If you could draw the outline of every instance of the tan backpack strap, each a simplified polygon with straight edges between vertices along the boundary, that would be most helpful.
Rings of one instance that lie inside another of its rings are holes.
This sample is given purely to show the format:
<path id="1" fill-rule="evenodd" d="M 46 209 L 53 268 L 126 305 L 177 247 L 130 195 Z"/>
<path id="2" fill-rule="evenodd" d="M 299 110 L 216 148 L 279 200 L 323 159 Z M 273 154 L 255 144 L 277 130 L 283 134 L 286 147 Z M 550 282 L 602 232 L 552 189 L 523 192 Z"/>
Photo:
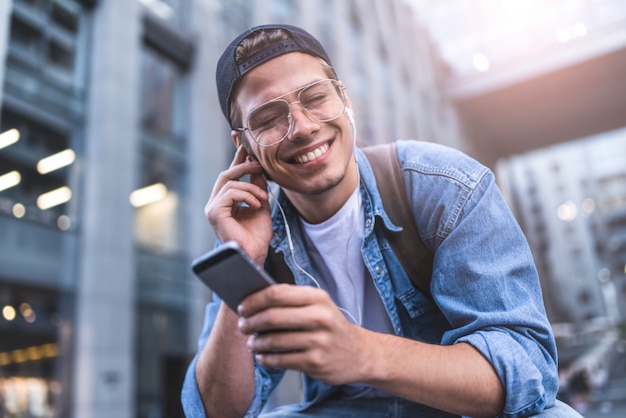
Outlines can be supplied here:
<path id="1" fill-rule="evenodd" d="M 397 225 L 401 226 L 404 230 L 397 232 L 385 231 L 385 235 L 398 259 L 415 286 L 425 294 L 431 297 L 430 286 L 434 255 L 433 251 L 424 244 L 420 238 L 416 227 L 412 211 L 407 196 L 400 166 L 397 155 L 396 142 L 372 146 L 362 149 L 369 161 L 374 173 L 384 208 L 391 220 Z"/>

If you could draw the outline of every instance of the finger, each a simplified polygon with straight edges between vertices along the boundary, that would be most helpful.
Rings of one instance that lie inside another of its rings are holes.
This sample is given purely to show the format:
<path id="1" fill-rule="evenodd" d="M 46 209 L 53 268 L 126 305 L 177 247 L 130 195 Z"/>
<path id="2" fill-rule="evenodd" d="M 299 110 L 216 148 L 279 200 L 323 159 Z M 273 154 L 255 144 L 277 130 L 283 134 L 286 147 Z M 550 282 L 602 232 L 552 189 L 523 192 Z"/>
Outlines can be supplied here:
<path id="1" fill-rule="evenodd" d="M 279 368 L 292 369 L 296 370 L 308 359 L 306 351 L 282 349 L 275 349 L 271 351 L 257 352 L 250 350 L 254 352 L 255 358 L 258 363 L 264 366 L 274 368 Z"/>
<path id="2" fill-rule="evenodd" d="M 213 194 L 220 190 L 228 181 L 238 181 L 246 175 L 259 175 L 262 171 L 262 167 L 257 161 L 249 160 L 245 160 L 240 163 L 235 165 L 232 165 L 227 169 L 221 172 L 216 180 L 213 190 Z"/>
<path id="3" fill-rule="evenodd" d="M 244 146 L 239 146 L 236 151 L 232 161 L 229 167 L 233 167 L 242 163 L 245 161 L 249 154 L 248 153 Z"/>
<path id="4" fill-rule="evenodd" d="M 306 336 L 302 331 L 284 330 L 278 330 L 259 334 L 255 334 L 248 337 L 247 342 L 247 347 L 249 351 L 256 353 L 283 353 L 300 351 L 304 350 L 311 345 L 306 343 Z"/>
<path id="5" fill-rule="evenodd" d="M 251 183 L 259 187 L 264 190 L 267 190 L 268 186 L 267 180 L 263 170 L 262 170 L 258 173 L 252 173 L 250 176 L 250 183 Z"/>
<path id="6" fill-rule="evenodd" d="M 241 178 L 247 174 L 252 175 L 261 171 L 261 167 L 255 162 L 246 162 L 230 168 L 220 173 L 215 183 L 209 199 L 205 208 L 205 215 L 208 208 L 214 201 L 219 199 L 231 189 L 239 189 L 247 191 L 251 193 L 259 199 L 264 200 L 268 199 L 266 188 L 261 187 L 257 184 L 255 184 L 245 181 L 240 181 Z"/>
<path id="7" fill-rule="evenodd" d="M 256 209 L 261 208 L 265 202 L 267 202 L 268 196 L 266 192 L 257 186 L 246 182 L 231 182 L 238 184 L 223 187 L 205 206 L 205 215 L 210 219 L 214 218 L 224 212 L 228 212 L 232 215 L 233 211 L 239 208 L 244 203 L 251 208 Z"/>
<path id="8" fill-rule="evenodd" d="M 258 312 L 250 316 L 241 316 L 238 325 L 240 332 L 246 335 L 261 334 L 277 331 L 305 331 L 328 330 L 345 325 L 347 320 L 334 303 L 325 301 L 322 303 L 316 303 L 293 307 L 294 306 L 272 306 Z"/>
<path id="9" fill-rule="evenodd" d="M 242 190 L 253 194 L 262 200 L 267 199 L 268 195 L 266 189 L 254 183 L 239 180 L 238 173 L 233 173 L 229 170 L 221 173 L 217 181 L 208 203 L 211 203 L 211 201 L 217 199 L 232 190 Z M 247 170 L 245 167 L 238 166 L 237 169 L 231 169 L 235 171 Z"/>
<path id="10" fill-rule="evenodd" d="M 262 334 L 273 332 L 291 330 L 291 331 L 308 329 L 312 326 L 307 323 L 305 318 L 310 315 L 302 311 L 308 309 L 305 307 L 293 308 L 277 307 L 273 307 L 262 311 L 250 317 L 240 317 L 238 324 L 239 331 L 245 335 Z"/>
<path id="11" fill-rule="evenodd" d="M 354 381 L 356 368 L 351 366 L 351 362 L 355 365 L 360 365 L 364 363 L 358 357 L 358 351 L 354 348 L 359 346 L 358 339 L 359 330 L 365 330 L 352 324 L 336 332 L 308 332 L 272 333 L 248 338 L 248 349 L 254 353 L 256 362 L 266 367 L 298 370 L 316 379 L 338 384 Z M 348 344 L 342 344 L 347 340 L 352 342 Z"/>
<path id="12" fill-rule="evenodd" d="M 272 307 L 298 307 L 322 302 L 330 299 L 325 291 L 309 286 L 298 286 L 286 284 L 279 284 L 265 288 L 261 291 L 255 293 L 244 299 L 238 308 L 238 312 L 240 316 L 247 317 L 254 315 L 262 311 Z"/>
<path id="13" fill-rule="evenodd" d="M 248 182 L 240 181 L 235 181 L 231 180 L 225 184 L 223 188 L 218 193 L 215 199 L 222 201 L 226 198 L 227 200 L 236 201 L 243 195 L 250 195 L 255 199 L 261 202 L 268 200 L 268 196 L 267 191 L 257 185 Z"/>

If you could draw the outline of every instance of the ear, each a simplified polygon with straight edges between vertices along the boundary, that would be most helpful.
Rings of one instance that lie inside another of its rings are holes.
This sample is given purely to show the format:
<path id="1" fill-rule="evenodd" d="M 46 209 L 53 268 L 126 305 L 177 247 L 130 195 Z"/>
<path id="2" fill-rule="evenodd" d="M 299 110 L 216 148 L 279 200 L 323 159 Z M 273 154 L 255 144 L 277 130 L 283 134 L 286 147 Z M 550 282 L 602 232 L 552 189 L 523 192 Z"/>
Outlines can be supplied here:
<path id="1" fill-rule="evenodd" d="M 231 136 L 235 146 L 237 148 L 241 145 L 242 141 L 240 136 L 240 132 L 236 130 L 231 130 Z"/>
<path id="2" fill-rule="evenodd" d="M 242 137 L 243 133 L 240 131 L 235 130 L 231 130 L 231 136 L 233 140 L 235 147 L 238 148 L 242 145 L 247 152 L 250 157 L 256 160 L 258 160 L 255 155 L 248 141 L 244 140 Z"/>

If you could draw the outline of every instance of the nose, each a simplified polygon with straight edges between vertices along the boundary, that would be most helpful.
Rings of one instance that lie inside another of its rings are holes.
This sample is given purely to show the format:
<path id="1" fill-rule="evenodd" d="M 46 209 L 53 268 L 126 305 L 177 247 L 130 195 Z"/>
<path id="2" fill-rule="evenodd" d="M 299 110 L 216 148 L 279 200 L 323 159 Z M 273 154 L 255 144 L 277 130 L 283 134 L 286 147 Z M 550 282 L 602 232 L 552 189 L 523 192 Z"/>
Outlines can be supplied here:
<path id="1" fill-rule="evenodd" d="M 319 130 L 320 123 L 307 114 L 301 102 L 295 101 L 289 105 L 290 113 L 289 115 L 290 119 L 290 130 L 287 139 L 293 141 L 295 141 L 304 137 L 309 136 Z"/>

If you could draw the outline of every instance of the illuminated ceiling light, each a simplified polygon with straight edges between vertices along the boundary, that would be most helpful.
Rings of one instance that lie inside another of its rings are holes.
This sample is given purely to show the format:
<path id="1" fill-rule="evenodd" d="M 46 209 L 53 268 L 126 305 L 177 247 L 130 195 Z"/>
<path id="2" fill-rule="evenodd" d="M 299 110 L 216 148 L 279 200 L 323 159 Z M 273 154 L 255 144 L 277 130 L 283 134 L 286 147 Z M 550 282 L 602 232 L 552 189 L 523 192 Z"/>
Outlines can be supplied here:
<path id="1" fill-rule="evenodd" d="M 58 349 L 56 344 L 52 343 L 48 343 L 41 346 L 40 347 L 43 356 L 48 358 L 57 356 L 58 354 Z"/>
<path id="2" fill-rule="evenodd" d="M 75 161 L 76 157 L 75 152 L 71 149 L 67 149 L 57 153 L 44 158 L 40 160 L 37 164 L 37 171 L 41 174 L 45 174 L 69 165 Z"/>
<path id="3" fill-rule="evenodd" d="M 46 210 L 56 206 L 67 202 L 71 199 L 72 195 L 71 188 L 64 186 L 46 193 L 40 195 L 37 199 L 37 206 L 42 210 Z"/>
<path id="4" fill-rule="evenodd" d="M 571 201 L 567 201 L 559 206 L 557 209 L 557 217 L 564 221 L 573 221 L 577 217 L 578 213 L 577 207 L 575 203 Z"/>
<path id="5" fill-rule="evenodd" d="M 58 217 L 57 221 L 57 225 L 61 231 L 68 231 L 71 226 L 71 220 L 69 216 L 65 215 L 62 215 Z"/>
<path id="6" fill-rule="evenodd" d="M 583 23 L 579 22 L 572 26 L 572 33 L 573 33 L 575 37 L 582 37 L 586 36 L 587 32 L 587 28 Z"/>
<path id="7" fill-rule="evenodd" d="M 16 312 L 14 308 L 10 305 L 5 305 L 2 310 L 2 313 L 5 320 L 10 321 L 14 320 L 16 316 Z"/>
<path id="8" fill-rule="evenodd" d="M 42 354 L 40 348 L 36 346 L 31 346 L 26 349 L 26 353 L 29 360 L 34 361 L 42 359 Z"/>
<path id="9" fill-rule="evenodd" d="M 475 54 L 473 57 L 473 64 L 476 69 L 477 70 L 481 72 L 485 72 L 489 70 L 490 66 L 490 63 L 488 59 L 485 55 L 481 54 Z"/>
<path id="10" fill-rule="evenodd" d="M 19 308 L 20 312 L 23 316 L 29 316 L 33 311 L 32 307 L 29 303 L 25 302 L 21 303 Z"/>
<path id="11" fill-rule="evenodd" d="M 12 210 L 13 215 L 17 218 L 20 219 L 24 217 L 26 213 L 26 209 L 24 205 L 20 203 L 17 203 L 13 205 Z"/>
<path id="12" fill-rule="evenodd" d="M 11 364 L 12 362 L 11 356 L 8 353 L 4 352 L 0 352 L 0 366 L 5 366 Z"/>
<path id="13" fill-rule="evenodd" d="M 34 323 L 36 319 L 36 315 L 34 311 L 31 311 L 28 315 L 24 315 L 24 320 L 29 323 Z"/>
<path id="14" fill-rule="evenodd" d="M 611 271 L 607 268 L 603 268 L 598 271 L 598 280 L 603 283 L 606 283 L 610 281 L 611 277 Z"/>
<path id="15" fill-rule="evenodd" d="M 15 349 L 17 350 L 13 350 L 11 354 L 12 354 L 13 360 L 16 363 L 22 363 L 27 361 L 28 360 L 25 349 Z"/>
<path id="16" fill-rule="evenodd" d="M 12 171 L 0 176 L 0 191 L 2 191 L 18 185 L 21 181 L 21 175 L 18 171 L 14 170 Z"/>
<path id="17" fill-rule="evenodd" d="M 0 149 L 7 147 L 17 142 L 20 138 L 20 134 L 18 130 L 16 129 L 11 129 L 1 133 L 0 134 Z"/>
<path id="18" fill-rule="evenodd" d="M 590 214 L 594 212 L 595 208 L 595 201 L 589 197 L 582 202 L 582 207 L 585 213 Z"/>
<path id="19" fill-rule="evenodd" d="M 566 43 L 570 40 L 570 36 L 568 31 L 564 29 L 560 29 L 562 30 L 557 31 L 556 36 L 557 41 L 560 43 Z"/>
<path id="20" fill-rule="evenodd" d="M 161 183 L 156 183 L 156 184 L 139 189 L 132 192 L 130 196 L 130 201 L 131 205 L 137 208 L 148 204 L 156 202 L 165 198 L 167 194 L 167 189 L 165 185 Z"/>
<path id="21" fill-rule="evenodd" d="M 573 25 L 566 28 L 559 29 L 556 34 L 556 38 L 558 42 L 562 43 L 566 43 L 572 40 L 586 36 L 588 31 L 586 26 L 583 22 L 578 22 Z"/>

